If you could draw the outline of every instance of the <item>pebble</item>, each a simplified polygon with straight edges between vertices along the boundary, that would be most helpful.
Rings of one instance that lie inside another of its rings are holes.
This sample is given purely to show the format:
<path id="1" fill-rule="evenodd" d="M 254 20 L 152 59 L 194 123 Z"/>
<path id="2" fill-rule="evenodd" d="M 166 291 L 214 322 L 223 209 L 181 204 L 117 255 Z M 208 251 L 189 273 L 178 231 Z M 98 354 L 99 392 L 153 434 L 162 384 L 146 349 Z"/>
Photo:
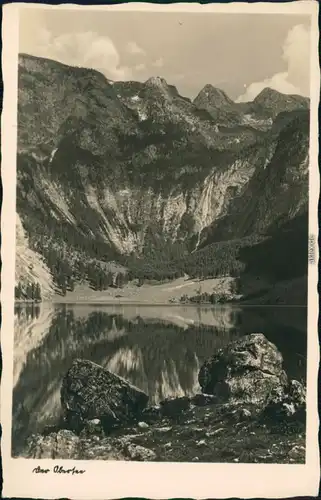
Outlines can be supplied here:
<path id="1" fill-rule="evenodd" d="M 145 429 L 149 428 L 149 426 L 146 422 L 141 421 L 143 422 L 139 422 L 138 424 L 138 428 L 139 427 L 143 429 Z"/>
<path id="2" fill-rule="evenodd" d="M 167 448 L 171 448 L 172 444 L 173 443 L 169 442 L 165 444 L 164 447 Z"/>
<path id="3" fill-rule="evenodd" d="M 164 432 L 162 433 L 168 432 L 173 428 L 171 427 L 161 427 L 154 430 L 157 430 L 159 432 Z"/>
<path id="4" fill-rule="evenodd" d="M 89 423 L 93 424 L 94 425 L 99 425 L 101 423 L 100 419 L 96 418 L 94 419 L 89 421 Z"/>
<path id="5" fill-rule="evenodd" d="M 221 428 L 217 429 L 213 431 L 209 432 L 205 432 L 207 433 L 205 434 L 208 438 L 209 437 L 213 436 L 224 430 L 224 428 Z"/>
<path id="6" fill-rule="evenodd" d="M 190 429 L 193 430 L 191 431 L 198 433 L 202 433 L 204 432 L 204 428 L 195 427 Z"/>
<path id="7" fill-rule="evenodd" d="M 201 440 L 197 442 L 196 445 L 196 446 L 200 447 L 198 446 L 202 446 L 206 445 L 206 441 L 205 440 Z"/>
<path id="8" fill-rule="evenodd" d="M 199 457 L 195 456 L 197 457 L 193 457 L 192 459 L 192 463 L 193 462 L 199 461 Z"/>
<path id="9" fill-rule="evenodd" d="M 289 452 L 289 457 L 292 458 L 296 458 L 305 452 L 305 448 L 302 446 L 295 445 Z"/>

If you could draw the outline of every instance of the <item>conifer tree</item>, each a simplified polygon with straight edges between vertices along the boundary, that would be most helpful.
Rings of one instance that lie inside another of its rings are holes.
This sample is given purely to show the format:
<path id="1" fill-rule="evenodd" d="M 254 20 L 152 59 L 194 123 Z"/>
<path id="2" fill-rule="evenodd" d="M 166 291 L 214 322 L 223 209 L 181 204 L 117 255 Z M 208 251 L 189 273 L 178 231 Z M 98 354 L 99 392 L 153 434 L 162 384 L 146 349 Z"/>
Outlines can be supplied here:
<path id="1" fill-rule="evenodd" d="M 38 301 L 41 301 L 41 288 L 38 282 L 35 286 L 34 293 L 34 299 Z"/>

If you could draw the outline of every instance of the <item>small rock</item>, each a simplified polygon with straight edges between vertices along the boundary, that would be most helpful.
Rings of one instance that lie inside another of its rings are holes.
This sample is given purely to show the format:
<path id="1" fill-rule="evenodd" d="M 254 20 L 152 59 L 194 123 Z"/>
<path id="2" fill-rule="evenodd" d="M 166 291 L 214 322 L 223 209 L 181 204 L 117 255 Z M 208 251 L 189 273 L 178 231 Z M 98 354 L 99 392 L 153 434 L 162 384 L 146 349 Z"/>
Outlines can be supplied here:
<path id="1" fill-rule="evenodd" d="M 129 444 L 127 447 L 126 451 L 128 455 L 132 460 L 139 461 L 151 461 L 155 459 L 156 457 L 156 453 L 151 450 L 147 448 L 143 447 L 139 445 Z"/>
<path id="2" fill-rule="evenodd" d="M 289 458 L 296 459 L 294 458 L 298 458 L 301 456 L 305 454 L 305 449 L 303 446 L 295 445 L 289 452 Z"/>
<path id="3" fill-rule="evenodd" d="M 294 404 L 295 403 L 283 403 L 283 407 L 285 411 L 286 416 L 290 416 L 294 415 L 294 414 L 296 410 Z"/>
<path id="4" fill-rule="evenodd" d="M 199 461 L 199 457 L 195 456 L 197 457 L 193 457 L 192 459 L 192 463 L 193 462 Z"/>
<path id="5" fill-rule="evenodd" d="M 239 459 L 238 458 L 234 458 L 233 462 L 234 461 L 235 462 L 239 462 Z"/>
<path id="6" fill-rule="evenodd" d="M 148 407 L 142 411 L 142 417 L 149 422 L 153 422 L 159 420 L 161 417 L 161 409 L 160 405 L 156 405 L 154 406 Z"/>
<path id="7" fill-rule="evenodd" d="M 90 420 L 84 421 L 83 428 L 80 434 L 81 437 L 85 437 L 85 438 L 89 436 L 101 435 L 102 436 L 104 432 L 103 433 L 103 428 L 100 419 L 94 419 Z"/>
<path id="8" fill-rule="evenodd" d="M 197 446 L 199 447 L 204 446 L 206 445 L 206 441 L 205 440 L 201 440 L 197 442 L 196 445 Z"/>
<path id="9" fill-rule="evenodd" d="M 225 428 L 220 428 L 213 431 L 207 432 L 206 431 L 206 436 L 209 437 L 211 437 L 223 431 L 224 429 Z"/>
<path id="10" fill-rule="evenodd" d="M 172 444 L 173 443 L 169 442 L 165 444 L 164 447 L 167 448 L 171 448 Z"/>
<path id="11" fill-rule="evenodd" d="M 247 409 L 246 408 L 242 408 L 240 412 L 240 416 L 243 418 L 247 419 L 251 417 L 252 416 L 251 412 Z"/>
<path id="12" fill-rule="evenodd" d="M 165 433 L 170 431 L 173 428 L 171 427 L 161 427 L 154 429 L 159 432 Z"/>
<path id="13" fill-rule="evenodd" d="M 171 399 L 167 399 L 161 402 L 160 403 L 161 409 L 161 413 L 165 416 L 174 418 L 175 417 L 180 415 L 183 411 L 187 410 L 190 406 L 190 400 L 189 398 L 185 396 L 186 397 L 182 397 Z"/>
<path id="14" fill-rule="evenodd" d="M 195 433 L 204 433 L 204 428 L 202 427 L 192 427 L 189 429 Z"/>
<path id="15" fill-rule="evenodd" d="M 143 422 L 139 422 L 138 425 L 141 429 L 145 429 L 149 428 L 149 426 L 146 422 L 142 421 Z"/>
<path id="16" fill-rule="evenodd" d="M 215 396 L 208 394 L 204 394 L 200 393 L 202 394 L 197 394 L 191 399 L 191 403 L 197 406 L 205 406 L 213 404 L 217 401 L 216 400 Z"/>

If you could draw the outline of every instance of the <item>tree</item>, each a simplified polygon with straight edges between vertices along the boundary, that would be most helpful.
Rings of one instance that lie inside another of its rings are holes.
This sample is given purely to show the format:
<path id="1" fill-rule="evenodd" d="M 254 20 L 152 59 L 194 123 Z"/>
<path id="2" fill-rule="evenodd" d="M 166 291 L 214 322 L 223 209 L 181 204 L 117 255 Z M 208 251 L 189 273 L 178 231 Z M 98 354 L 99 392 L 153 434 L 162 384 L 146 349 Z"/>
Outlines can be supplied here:
<path id="1" fill-rule="evenodd" d="M 41 301 L 41 288 L 39 284 L 40 283 L 37 283 L 34 288 L 34 300 L 39 301 Z"/>
<path id="2" fill-rule="evenodd" d="M 118 288 L 122 288 L 124 284 L 123 274 L 120 272 L 116 275 L 115 282 L 115 283 Z"/>
<path id="3" fill-rule="evenodd" d="M 63 296 L 65 296 L 67 291 L 66 283 L 64 281 L 61 286 L 61 291 Z"/>
<path id="4" fill-rule="evenodd" d="M 74 284 L 74 279 L 71 277 L 69 277 L 68 283 L 68 287 L 69 291 L 73 291 L 74 290 L 75 282 Z"/>
<path id="5" fill-rule="evenodd" d="M 22 299 L 24 296 L 22 286 L 20 281 L 17 286 L 15 288 L 15 298 L 18 299 Z"/>
<path id="6" fill-rule="evenodd" d="M 33 292 L 34 294 L 33 288 L 33 284 L 29 283 L 28 283 L 26 287 L 26 290 L 25 294 L 26 298 L 30 300 L 31 299 L 33 299 Z"/>

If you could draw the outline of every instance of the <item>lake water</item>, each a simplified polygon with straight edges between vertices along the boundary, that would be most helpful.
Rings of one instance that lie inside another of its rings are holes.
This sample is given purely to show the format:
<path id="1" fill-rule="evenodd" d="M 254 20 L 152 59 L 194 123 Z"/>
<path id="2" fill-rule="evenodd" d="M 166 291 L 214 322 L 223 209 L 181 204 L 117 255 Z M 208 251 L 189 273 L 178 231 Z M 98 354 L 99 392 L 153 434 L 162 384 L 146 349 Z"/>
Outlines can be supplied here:
<path id="1" fill-rule="evenodd" d="M 183 306 L 107 306 L 74 304 L 69 305 L 43 304 L 35 306 L 18 304 L 15 309 L 14 386 L 13 395 L 13 454 L 17 455 L 27 437 L 34 433 L 42 431 L 45 426 L 56 424 L 61 414 L 60 399 L 60 388 L 63 377 L 75 358 L 84 358 L 93 361 L 122 376 L 149 394 L 151 402 L 157 402 L 165 398 L 183 395 L 192 395 L 198 391 L 198 371 L 204 360 L 219 348 L 245 334 L 256 332 L 264 333 L 282 352 L 286 371 L 291 378 L 304 380 L 306 374 L 307 312 L 306 308 L 272 307 L 205 307 Z"/>

